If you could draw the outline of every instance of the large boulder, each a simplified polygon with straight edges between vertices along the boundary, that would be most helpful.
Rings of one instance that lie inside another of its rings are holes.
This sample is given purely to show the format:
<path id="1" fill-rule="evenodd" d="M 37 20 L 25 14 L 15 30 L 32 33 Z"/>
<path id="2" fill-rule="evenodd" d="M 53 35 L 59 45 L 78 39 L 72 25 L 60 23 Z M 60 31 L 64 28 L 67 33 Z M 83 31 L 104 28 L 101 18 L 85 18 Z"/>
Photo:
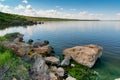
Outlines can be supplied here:
<path id="1" fill-rule="evenodd" d="M 63 51 L 63 55 L 68 56 L 69 56 L 75 61 L 78 63 L 79 63 L 90 68 L 93 67 L 93 66 L 98 58 L 100 58 L 102 54 L 102 47 L 101 47 L 97 45 L 89 44 L 91 45 L 79 46 L 78 46 L 66 49 Z"/>

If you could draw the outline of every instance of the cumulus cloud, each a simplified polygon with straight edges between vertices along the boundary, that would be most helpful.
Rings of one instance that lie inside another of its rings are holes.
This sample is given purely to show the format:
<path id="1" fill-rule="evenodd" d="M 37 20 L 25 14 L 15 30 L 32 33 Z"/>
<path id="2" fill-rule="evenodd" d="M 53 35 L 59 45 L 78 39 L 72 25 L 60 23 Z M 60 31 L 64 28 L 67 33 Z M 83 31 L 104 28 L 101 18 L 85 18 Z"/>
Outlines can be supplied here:
<path id="1" fill-rule="evenodd" d="M 26 8 L 22 5 L 20 4 L 19 4 L 19 5 L 15 7 L 15 10 L 22 10 Z"/>
<path id="2" fill-rule="evenodd" d="M 7 12 L 11 13 L 11 9 L 10 8 L 8 5 L 4 5 L 0 3 L 0 11 L 3 12 Z"/>
<path id="3" fill-rule="evenodd" d="M 29 2 L 26 0 L 21 1 L 26 4 Z"/>
<path id="4" fill-rule="evenodd" d="M 81 11 L 78 13 L 69 13 L 61 11 L 63 10 L 64 9 L 59 6 L 55 6 L 59 8 L 60 9 L 55 9 L 45 10 L 41 10 L 43 9 L 37 10 L 35 9 L 30 5 L 29 4 L 25 5 L 20 4 L 17 6 L 13 8 L 6 5 L 0 4 L 0 11 L 5 12 L 18 14 L 23 15 L 29 16 L 40 17 L 48 17 L 57 18 L 61 18 L 76 19 L 102 19 L 103 15 L 104 14 L 95 14 L 85 11 Z M 77 9 L 72 9 L 70 11 L 72 10 L 73 11 Z"/>

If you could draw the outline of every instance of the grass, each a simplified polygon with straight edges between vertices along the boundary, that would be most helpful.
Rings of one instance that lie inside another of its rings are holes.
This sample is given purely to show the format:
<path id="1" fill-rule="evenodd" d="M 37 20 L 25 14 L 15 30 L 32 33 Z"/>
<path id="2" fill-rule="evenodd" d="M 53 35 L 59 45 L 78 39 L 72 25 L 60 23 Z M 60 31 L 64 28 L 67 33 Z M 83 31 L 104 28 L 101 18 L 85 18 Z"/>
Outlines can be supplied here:
<path id="1" fill-rule="evenodd" d="M 91 69 L 90 69 L 87 67 L 81 65 L 73 61 L 72 60 L 72 64 L 75 64 L 75 67 L 67 67 L 66 70 L 70 76 L 71 76 L 77 79 L 78 80 L 99 80 L 99 75 L 98 77 L 99 74 L 95 71 Z"/>
<path id="2" fill-rule="evenodd" d="M 27 69 L 31 66 L 31 64 L 23 60 L 21 60 L 23 59 L 17 56 L 16 55 L 11 49 L 4 47 L 1 45 L 0 46 L 0 69 L 3 67 L 9 66 L 9 70 L 8 68 L 7 72 L 4 73 L 4 80 L 12 80 L 13 76 L 14 77 L 18 80 L 18 79 L 21 80 L 21 78 L 26 79 L 24 80 L 29 80 L 29 74 Z M 7 34 L 4 36 L 0 37 L 0 41 L 6 41 L 7 39 L 16 37 L 18 33 L 10 33 L 12 34 Z M 0 78 L 1 80 L 1 76 L 0 74 Z"/>

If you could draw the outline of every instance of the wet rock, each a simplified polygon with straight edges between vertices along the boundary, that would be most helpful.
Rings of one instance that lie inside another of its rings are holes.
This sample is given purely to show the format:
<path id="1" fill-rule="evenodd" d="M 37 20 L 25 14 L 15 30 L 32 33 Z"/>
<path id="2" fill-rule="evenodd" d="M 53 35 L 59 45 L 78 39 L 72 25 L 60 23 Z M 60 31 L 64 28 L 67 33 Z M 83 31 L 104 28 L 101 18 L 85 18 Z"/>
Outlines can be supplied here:
<path id="1" fill-rule="evenodd" d="M 37 48 L 45 46 L 49 44 L 49 41 L 45 40 L 44 42 L 35 42 L 33 45 L 34 48 Z"/>
<path id="2" fill-rule="evenodd" d="M 60 61 L 59 58 L 51 56 L 52 57 L 45 57 L 45 59 L 46 63 L 55 64 L 57 64 L 58 65 Z"/>
<path id="3" fill-rule="evenodd" d="M 30 38 L 27 43 L 31 45 L 33 42 L 32 38 L 31 40 Z"/>
<path id="4" fill-rule="evenodd" d="M 61 66 L 68 66 L 70 63 L 71 57 L 69 56 L 65 56 L 64 60 L 61 62 Z"/>
<path id="5" fill-rule="evenodd" d="M 30 69 L 30 74 L 32 79 L 35 80 L 50 80 L 50 77 L 48 73 L 48 67 L 45 63 L 44 59 L 38 54 L 35 54 L 34 57 L 34 61 L 36 62 L 34 62 L 32 67 Z"/>
<path id="6" fill-rule="evenodd" d="M 92 45 L 78 46 L 71 48 L 66 49 L 63 51 L 63 55 L 68 56 L 70 56 L 72 59 L 78 63 L 79 63 L 90 68 L 93 67 L 93 66 L 98 58 L 100 58 L 102 54 L 102 48 L 100 46 L 91 44 Z"/>

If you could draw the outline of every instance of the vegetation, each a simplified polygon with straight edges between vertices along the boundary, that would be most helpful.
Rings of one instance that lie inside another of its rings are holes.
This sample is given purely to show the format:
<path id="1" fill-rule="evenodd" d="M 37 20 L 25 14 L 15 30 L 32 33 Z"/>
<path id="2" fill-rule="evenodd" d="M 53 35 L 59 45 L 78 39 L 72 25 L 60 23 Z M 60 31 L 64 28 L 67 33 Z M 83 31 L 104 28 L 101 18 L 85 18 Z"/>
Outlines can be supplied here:
<path id="1" fill-rule="evenodd" d="M 69 75 L 77 79 L 78 80 L 98 80 L 99 79 L 98 74 L 97 72 L 93 70 L 88 68 L 88 67 L 83 66 L 73 61 L 72 60 L 72 64 L 75 64 L 75 67 L 67 67 L 66 70 L 68 73 L 69 74 L 71 74 Z"/>
<path id="2" fill-rule="evenodd" d="M 14 77 L 20 80 L 24 78 L 24 79 L 28 79 L 29 78 L 29 74 L 27 68 L 28 68 L 32 65 L 31 64 L 23 60 L 22 59 L 22 58 L 16 56 L 14 52 L 10 49 L 2 46 L 1 44 L 0 46 L 0 80 L 12 80 Z M 1 37 L 0 36 L 0 41 L 4 41 L 7 40 L 7 39 L 12 37 L 12 38 L 16 36 L 18 33 L 12 33 L 10 34 L 6 34 L 5 36 Z"/>

